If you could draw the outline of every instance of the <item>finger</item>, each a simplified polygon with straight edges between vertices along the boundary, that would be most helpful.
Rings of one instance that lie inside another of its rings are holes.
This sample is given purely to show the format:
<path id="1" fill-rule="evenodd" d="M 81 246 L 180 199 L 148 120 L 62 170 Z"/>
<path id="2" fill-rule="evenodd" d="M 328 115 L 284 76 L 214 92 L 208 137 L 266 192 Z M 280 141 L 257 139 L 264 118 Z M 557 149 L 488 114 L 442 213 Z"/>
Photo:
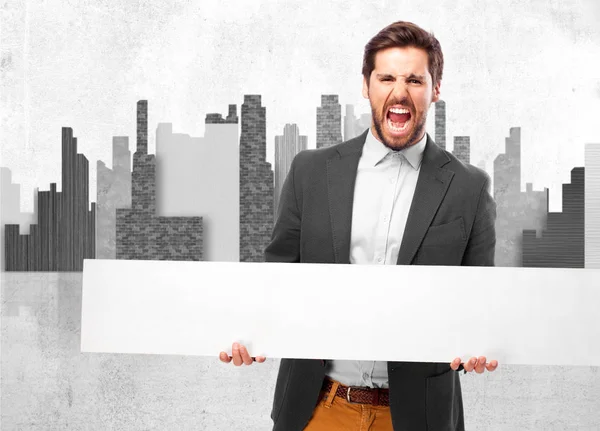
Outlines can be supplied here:
<path id="1" fill-rule="evenodd" d="M 266 357 L 262 356 L 257 356 L 255 359 L 256 362 L 259 363 L 264 363 L 266 361 Z"/>
<path id="2" fill-rule="evenodd" d="M 477 364 L 475 368 L 476 373 L 480 374 L 484 372 L 486 367 L 486 357 L 484 356 L 480 356 L 478 359 Z"/>
<path id="3" fill-rule="evenodd" d="M 249 354 L 245 346 L 240 346 L 240 352 L 242 360 L 245 365 L 250 365 L 253 363 L 253 359 L 252 358 Z"/>
<path id="4" fill-rule="evenodd" d="M 477 358 L 472 356 L 468 362 L 464 364 L 464 369 L 468 372 L 474 371 L 473 370 L 477 363 Z"/>
<path id="5" fill-rule="evenodd" d="M 231 362 L 232 357 L 228 356 L 226 352 L 220 352 L 219 358 L 222 362 L 227 363 Z"/>
<path id="6" fill-rule="evenodd" d="M 450 365 L 452 370 L 453 370 L 457 371 L 460 366 L 461 362 L 461 358 L 459 356 L 452 361 Z"/>
<path id="7" fill-rule="evenodd" d="M 498 361 L 494 360 L 491 360 L 486 366 L 487 370 L 491 372 L 495 370 L 498 366 Z"/>
<path id="8" fill-rule="evenodd" d="M 232 352 L 233 364 L 236 366 L 241 366 L 243 362 L 240 352 L 240 346 L 238 343 L 234 343 L 232 347 Z"/>

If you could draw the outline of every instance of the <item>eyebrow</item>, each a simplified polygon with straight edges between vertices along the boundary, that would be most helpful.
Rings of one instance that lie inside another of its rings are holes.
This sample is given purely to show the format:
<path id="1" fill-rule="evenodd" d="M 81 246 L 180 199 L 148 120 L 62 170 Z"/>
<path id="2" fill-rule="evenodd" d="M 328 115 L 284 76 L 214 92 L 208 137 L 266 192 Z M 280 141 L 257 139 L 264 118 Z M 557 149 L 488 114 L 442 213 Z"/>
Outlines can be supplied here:
<path id="1" fill-rule="evenodd" d="M 426 77 L 422 75 L 410 74 L 407 79 L 417 79 L 423 81 L 425 81 Z"/>

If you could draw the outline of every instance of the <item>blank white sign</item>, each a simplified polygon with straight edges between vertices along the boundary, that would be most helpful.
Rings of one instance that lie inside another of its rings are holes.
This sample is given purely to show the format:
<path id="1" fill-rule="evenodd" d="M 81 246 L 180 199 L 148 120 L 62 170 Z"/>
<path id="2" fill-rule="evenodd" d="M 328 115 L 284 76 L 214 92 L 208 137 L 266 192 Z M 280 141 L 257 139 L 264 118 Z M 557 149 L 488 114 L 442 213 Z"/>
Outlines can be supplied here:
<path id="1" fill-rule="evenodd" d="M 81 350 L 85 352 L 196 355 L 217 357 L 220 351 L 231 352 L 231 344 L 236 341 L 246 345 L 251 355 L 275 358 L 304 358 L 434 362 L 450 362 L 456 357 L 484 356 L 507 364 L 587 365 L 600 366 L 600 270 L 420 266 L 148 261 L 85 260 L 83 277 Z"/>

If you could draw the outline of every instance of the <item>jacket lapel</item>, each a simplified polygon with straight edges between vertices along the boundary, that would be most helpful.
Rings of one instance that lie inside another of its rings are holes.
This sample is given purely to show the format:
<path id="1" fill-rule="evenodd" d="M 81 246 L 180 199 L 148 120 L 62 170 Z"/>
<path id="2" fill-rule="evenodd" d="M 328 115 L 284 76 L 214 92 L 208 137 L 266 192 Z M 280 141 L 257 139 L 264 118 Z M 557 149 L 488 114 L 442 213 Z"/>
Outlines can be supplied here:
<path id="1" fill-rule="evenodd" d="M 406 225 L 403 239 L 396 264 L 410 265 L 445 195 L 454 175 L 452 171 L 441 168 L 451 160 L 428 136 L 417 183 Z"/>
<path id="2" fill-rule="evenodd" d="M 327 160 L 327 185 L 330 217 L 334 249 L 335 263 L 349 263 L 353 202 L 356 176 L 359 161 L 368 131 L 368 130 L 361 135 L 347 142 L 337 146 L 337 152 Z"/>

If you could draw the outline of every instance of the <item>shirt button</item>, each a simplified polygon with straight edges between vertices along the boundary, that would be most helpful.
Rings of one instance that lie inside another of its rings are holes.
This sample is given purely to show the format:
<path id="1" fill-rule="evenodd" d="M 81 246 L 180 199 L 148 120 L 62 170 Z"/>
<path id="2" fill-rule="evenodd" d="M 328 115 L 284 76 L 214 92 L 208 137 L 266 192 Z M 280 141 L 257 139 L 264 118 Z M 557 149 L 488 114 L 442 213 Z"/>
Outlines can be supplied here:
<path id="1" fill-rule="evenodd" d="M 382 259 L 384 258 L 380 257 L 376 260 L 380 263 L 384 260 Z"/>
<path id="2" fill-rule="evenodd" d="M 386 216 L 384 216 L 383 221 L 386 222 L 388 221 L 388 217 Z"/>
<path id="3" fill-rule="evenodd" d="M 363 373 L 363 379 L 366 381 L 368 381 L 369 377 L 370 376 L 366 373 Z"/>

